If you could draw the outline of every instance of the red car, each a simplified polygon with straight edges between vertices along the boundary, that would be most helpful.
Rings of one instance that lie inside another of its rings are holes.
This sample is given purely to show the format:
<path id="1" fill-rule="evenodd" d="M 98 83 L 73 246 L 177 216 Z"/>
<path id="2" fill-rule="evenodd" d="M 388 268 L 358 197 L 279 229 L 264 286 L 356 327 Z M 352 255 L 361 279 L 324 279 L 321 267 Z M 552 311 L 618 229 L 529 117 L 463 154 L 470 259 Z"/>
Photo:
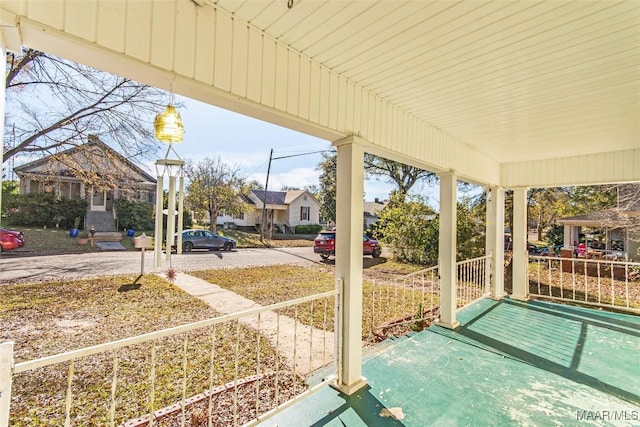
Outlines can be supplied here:
<path id="1" fill-rule="evenodd" d="M 20 231 L 10 230 L 2 228 L 0 231 L 0 252 L 5 251 L 12 250 L 24 246 L 24 234 Z"/>
<path id="2" fill-rule="evenodd" d="M 321 258 L 324 260 L 328 259 L 330 255 L 335 255 L 335 231 L 321 231 L 314 241 L 314 253 L 320 254 Z M 381 252 L 381 248 L 378 241 L 364 236 L 363 239 L 363 255 L 370 255 L 374 258 L 380 257 Z"/>

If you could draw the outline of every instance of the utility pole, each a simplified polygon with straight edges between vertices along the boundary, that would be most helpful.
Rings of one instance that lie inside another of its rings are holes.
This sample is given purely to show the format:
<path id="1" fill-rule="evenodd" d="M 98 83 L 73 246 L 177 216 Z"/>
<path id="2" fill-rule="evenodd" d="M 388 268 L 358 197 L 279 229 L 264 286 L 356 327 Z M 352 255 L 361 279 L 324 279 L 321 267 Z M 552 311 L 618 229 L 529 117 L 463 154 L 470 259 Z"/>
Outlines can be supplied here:
<path id="1" fill-rule="evenodd" d="M 328 152 L 334 150 L 322 150 L 297 154 L 275 157 L 273 157 L 273 149 L 271 149 L 270 154 L 264 192 L 263 208 L 262 213 L 261 236 L 261 240 L 264 244 L 265 232 L 265 224 L 267 221 L 266 209 L 266 205 L 268 186 L 271 166 L 272 160 L 276 160 L 289 158 L 321 153 Z M 272 231 L 272 224 L 269 225 L 269 230 Z M 272 233 L 269 233 L 270 238 Z"/>
<path id="2" fill-rule="evenodd" d="M 263 201 L 262 216 L 262 220 L 260 229 L 261 235 L 261 242 L 265 243 L 264 242 L 265 236 L 265 227 L 267 220 L 266 209 L 267 195 L 269 179 L 272 159 L 273 159 L 273 149 L 271 149 L 269 159 L 265 185 Z"/>

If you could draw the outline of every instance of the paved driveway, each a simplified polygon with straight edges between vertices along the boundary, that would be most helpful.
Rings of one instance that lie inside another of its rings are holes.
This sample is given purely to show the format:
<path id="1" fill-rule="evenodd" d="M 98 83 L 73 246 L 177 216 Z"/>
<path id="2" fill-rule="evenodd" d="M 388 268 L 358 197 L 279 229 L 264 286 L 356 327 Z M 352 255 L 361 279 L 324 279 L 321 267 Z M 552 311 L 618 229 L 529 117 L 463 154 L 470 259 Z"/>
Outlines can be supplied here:
<path id="1" fill-rule="evenodd" d="M 120 274 L 139 273 L 141 268 L 141 252 L 126 251 L 83 254 L 25 257 L 18 257 L 7 255 L 0 256 L 0 282 L 37 281 L 64 278 L 79 278 Z M 257 248 L 240 249 L 229 252 L 218 252 L 196 251 L 186 254 L 177 255 L 173 254 L 171 258 L 171 266 L 180 271 L 202 270 L 216 268 L 232 268 L 284 264 L 310 265 L 319 262 L 319 257 L 313 253 L 313 247 L 275 249 Z M 154 272 L 162 272 L 169 268 L 169 263 L 163 259 L 163 265 L 157 268 L 153 268 L 153 252 L 147 251 L 145 255 L 145 273 Z"/>

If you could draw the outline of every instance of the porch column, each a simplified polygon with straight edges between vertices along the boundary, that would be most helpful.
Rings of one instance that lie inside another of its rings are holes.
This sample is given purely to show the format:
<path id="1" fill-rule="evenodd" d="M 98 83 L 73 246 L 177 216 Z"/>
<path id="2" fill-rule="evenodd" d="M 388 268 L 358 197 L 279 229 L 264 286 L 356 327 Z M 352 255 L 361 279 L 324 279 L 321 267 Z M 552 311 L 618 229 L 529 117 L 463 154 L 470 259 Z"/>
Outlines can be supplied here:
<path id="1" fill-rule="evenodd" d="M 440 287 L 440 325 L 452 329 L 458 327 L 459 323 L 456 319 L 456 303 L 457 273 L 456 269 L 457 221 L 457 178 L 454 172 L 440 173 L 440 213 L 439 236 L 439 265 Z"/>
<path id="2" fill-rule="evenodd" d="M 519 188 L 513 190 L 513 225 L 512 230 L 513 246 L 512 269 L 512 298 L 522 300 L 526 300 L 528 295 L 528 266 L 527 241 L 527 188 Z"/>
<path id="3" fill-rule="evenodd" d="M 0 84 L 0 135 L 4 135 L 5 114 L 6 108 L 6 74 L 7 73 L 3 72 Z M 2 166 L 4 161 L 3 157 L 4 149 L 4 144 L 0 148 L 0 213 L 2 210 L 2 179 L 3 175 L 2 171 L 3 167 Z M 6 53 L 5 44 L 3 34 L 0 30 L 0 53 L 3 59 L 6 58 Z M 0 228 L 1 226 L 1 219 L 2 215 L 0 215 Z"/>
<path id="4" fill-rule="evenodd" d="M 505 192 L 502 187 L 490 187 L 487 199 L 486 232 L 486 243 L 485 252 L 487 255 L 492 254 L 491 266 L 489 270 L 491 274 L 491 297 L 496 300 L 501 299 L 504 295 L 504 198 Z"/>
<path id="5" fill-rule="evenodd" d="M 352 137 L 334 143 L 337 149 L 336 216 L 336 243 L 335 270 L 336 286 L 342 285 L 341 307 L 339 325 L 342 339 L 338 346 L 338 381 L 337 388 L 346 395 L 350 395 L 366 385 L 366 379 L 361 376 L 362 318 L 362 280 L 363 258 L 362 251 L 363 223 L 364 171 L 364 153 L 363 146 L 355 142 Z"/>

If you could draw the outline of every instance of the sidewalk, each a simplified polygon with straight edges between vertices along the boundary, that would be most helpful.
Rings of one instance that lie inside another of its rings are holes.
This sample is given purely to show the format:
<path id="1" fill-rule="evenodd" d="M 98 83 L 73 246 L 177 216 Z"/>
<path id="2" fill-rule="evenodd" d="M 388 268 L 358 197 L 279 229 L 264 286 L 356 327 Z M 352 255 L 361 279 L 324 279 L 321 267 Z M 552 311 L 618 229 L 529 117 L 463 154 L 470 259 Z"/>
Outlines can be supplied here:
<path id="1" fill-rule="evenodd" d="M 289 317 L 282 315 L 278 316 L 274 311 L 267 311 L 260 315 L 259 324 L 257 315 L 240 318 L 241 323 L 259 331 L 279 353 L 287 361 L 287 365 L 298 373 L 304 375 L 326 365 L 333 359 L 334 345 L 334 334 L 307 326 Z M 260 304 L 206 281 L 184 273 L 178 273 L 174 284 L 191 295 L 205 302 L 217 312 L 224 315 L 262 307 Z"/>

